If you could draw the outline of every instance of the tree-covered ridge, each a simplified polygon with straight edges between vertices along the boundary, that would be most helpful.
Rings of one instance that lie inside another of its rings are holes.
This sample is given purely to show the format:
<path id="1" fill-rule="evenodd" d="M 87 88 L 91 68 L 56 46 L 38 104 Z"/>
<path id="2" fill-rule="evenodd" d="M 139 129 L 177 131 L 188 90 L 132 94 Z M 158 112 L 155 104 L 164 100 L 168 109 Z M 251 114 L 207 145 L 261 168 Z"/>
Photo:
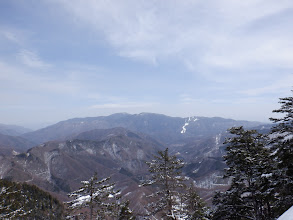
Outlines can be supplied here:
<path id="1" fill-rule="evenodd" d="M 56 219 L 56 220 L 63 219 L 63 206 L 57 199 L 53 197 L 48 193 L 40 189 L 34 185 L 30 185 L 25 183 L 17 183 L 6 180 L 0 179 L 0 219 L 28 219 L 32 220 L 37 219 L 51 220 Z"/>

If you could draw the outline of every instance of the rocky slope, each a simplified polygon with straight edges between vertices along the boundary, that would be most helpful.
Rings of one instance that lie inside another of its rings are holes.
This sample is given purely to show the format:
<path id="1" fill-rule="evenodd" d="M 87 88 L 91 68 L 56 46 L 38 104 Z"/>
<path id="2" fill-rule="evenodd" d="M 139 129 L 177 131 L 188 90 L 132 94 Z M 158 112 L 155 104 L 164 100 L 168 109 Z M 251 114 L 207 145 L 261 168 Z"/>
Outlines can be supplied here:
<path id="1" fill-rule="evenodd" d="M 140 180 L 144 179 L 148 174 L 145 161 L 150 161 L 158 151 L 169 147 L 171 154 L 175 154 L 186 162 L 184 172 L 200 189 L 200 194 L 206 199 L 210 199 L 215 189 L 222 189 L 227 187 L 228 180 L 223 180 L 222 176 L 225 165 L 222 159 L 225 147 L 223 143 L 228 134 L 227 129 L 233 126 L 245 126 L 249 128 L 257 126 L 265 132 L 269 128 L 261 123 L 256 122 L 236 121 L 231 119 L 196 117 L 182 118 L 170 117 L 163 115 L 146 113 L 137 115 L 123 114 L 115 114 L 110 116 L 90 118 L 70 119 L 34 132 L 23 134 L 23 137 L 36 141 L 42 144 L 29 150 L 25 153 L 10 157 L 6 156 L 0 157 L 0 177 L 19 181 L 23 181 L 36 184 L 44 189 L 59 195 L 61 199 L 68 199 L 65 194 L 77 188 L 82 180 L 87 180 L 96 170 L 100 178 L 111 175 L 113 180 L 117 182 L 117 186 L 133 201 L 132 206 L 137 205 L 136 210 L 143 209 L 144 197 L 148 189 L 139 186 Z"/>
<path id="2" fill-rule="evenodd" d="M 147 175 L 148 171 L 145 161 L 149 161 L 157 151 L 164 147 L 160 144 L 149 139 L 142 135 L 136 134 L 125 129 L 121 128 L 106 130 L 95 130 L 88 133 L 83 133 L 68 141 L 54 141 L 48 142 L 33 148 L 24 153 L 10 157 L 4 156 L 0 157 L 0 172 L 1 178 L 17 181 L 31 183 L 35 184 L 44 189 L 59 195 L 60 199 L 67 200 L 66 194 L 76 189 L 80 186 L 80 181 L 89 179 L 96 170 L 100 179 L 108 176 L 112 176 L 112 181 L 117 182 L 117 187 L 122 190 L 122 194 L 127 194 L 127 198 L 132 198 L 133 206 L 139 206 L 143 207 L 142 203 L 144 202 L 143 196 L 147 190 L 139 187 L 140 181 Z"/>

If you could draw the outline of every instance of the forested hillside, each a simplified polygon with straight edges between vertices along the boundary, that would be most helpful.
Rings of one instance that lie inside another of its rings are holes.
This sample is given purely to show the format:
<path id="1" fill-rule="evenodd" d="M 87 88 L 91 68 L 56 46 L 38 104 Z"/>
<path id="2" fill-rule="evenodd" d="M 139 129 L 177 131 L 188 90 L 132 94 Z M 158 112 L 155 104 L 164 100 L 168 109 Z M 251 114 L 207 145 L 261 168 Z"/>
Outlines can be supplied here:
<path id="1" fill-rule="evenodd" d="M 49 193 L 45 192 L 34 185 L 30 185 L 25 183 L 17 183 L 6 180 L 0 179 L 0 219 L 37 219 L 52 220 L 54 219 L 59 220 L 64 218 L 64 211 L 63 204 L 55 198 L 50 195 Z"/>

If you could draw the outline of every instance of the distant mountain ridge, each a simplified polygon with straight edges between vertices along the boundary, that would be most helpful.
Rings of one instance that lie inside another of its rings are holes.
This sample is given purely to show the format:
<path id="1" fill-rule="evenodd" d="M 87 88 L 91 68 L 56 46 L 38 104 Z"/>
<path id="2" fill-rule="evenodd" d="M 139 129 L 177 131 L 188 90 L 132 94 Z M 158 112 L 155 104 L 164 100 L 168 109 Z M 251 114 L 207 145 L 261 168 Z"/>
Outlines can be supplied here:
<path id="1" fill-rule="evenodd" d="M 191 117 L 183 118 L 149 113 L 133 114 L 120 113 L 107 116 L 69 119 L 36 131 L 23 134 L 20 138 L 36 142 L 38 146 L 32 148 L 25 153 L 0 156 L 0 175 L 5 178 L 17 181 L 24 181 L 36 184 L 42 188 L 60 195 L 63 200 L 66 193 L 78 187 L 81 180 L 88 179 L 96 170 L 101 177 L 111 175 L 125 193 L 134 192 L 129 194 L 133 201 L 142 201 L 143 188 L 138 187 L 139 181 L 149 175 L 145 162 L 150 161 L 157 152 L 168 147 L 171 154 L 175 154 L 186 162 L 186 166 L 183 171 L 190 178 L 205 192 L 205 198 L 212 198 L 213 190 L 228 186 L 227 182 L 222 180 L 223 169 L 226 166 L 222 158 L 225 151 L 224 141 L 228 134 L 226 129 L 236 126 L 243 126 L 247 128 L 257 128 L 265 132 L 268 128 L 266 124 L 258 122 L 240 121 L 215 117 L 211 118 L 203 117 Z"/>
<path id="2" fill-rule="evenodd" d="M 108 116 L 104 116 L 81 118 L 77 118 L 66 120 L 39 130 L 23 134 L 22 137 L 26 138 L 37 143 L 41 143 L 52 140 L 65 140 L 72 136 L 77 135 L 83 132 L 98 129 L 106 129 L 118 127 L 121 127 L 137 133 L 144 133 L 164 143 L 168 144 L 184 140 L 182 139 L 211 135 L 215 135 L 227 130 L 229 128 L 235 126 L 254 127 L 264 124 L 259 122 L 241 121 L 216 117 L 212 118 L 202 117 L 190 117 L 184 118 L 176 117 L 172 117 L 160 114 L 148 113 L 132 114 L 122 113 L 119 113 Z"/>
<path id="3" fill-rule="evenodd" d="M 21 126 L 14 125 L 0 124 L 0 133 L 4 135 L 17 136 L 21 135 L 22 134 L 27 133 L 32 131 L 31 129 L 25 128 Z"/>
<path id="4" fill-rule="evenodd" d="M 0 133 L 0 155 L 10 155 L 14 153 L 20 153 L 24 152 L 30 148 L 36 145 L 36 144 L 22 137 L 16 136 L 5 135 Z"/>
<path id="5" fill-rule="evenodd" d="M 128 194 L 135 202 L 137 199 L 143 203 L 143 190 L 139 186 L 139 181 L 145 178 L 148 173 L 148 169 L 145 162 L 152 160 L 158 151 L 167 147 L 148 135 L 136 133 L 121 127 L 120 128 L 102 129 L 95 129 L 72 136 L 70 139 L 62 141 L 51 141 L 32 148 L 25 153 L 15 155 L 8 157 L 0 157 L 0 174 L 3 178 L 16 181 L 23 181 L 35 184 L 44 189 L 60 195 L 61 199 L 66 199 L 65 194 L 78 187 L 81 180 L 88 179 L 93 172 L 97 171 L 100 177 L 111 175 L 117 183 L 119 188 L 126 189 L 122 191 Z M 218 135 L 207 137 L 198 137 L 188 144 L 181 146 L 170 146 L 170 153 L 175 154 L 186 162 L 186 166 L 183 171 L 195 181 L 198 186 L 207 189 L 213 189 L 224 184 L 220 179 L 221 172 L 225 166 L 221 158 L 221 153 L 218 148 L 222 146 L 223 137 Z M 205 197 L 211 197 L 213 191 L 209 190 L 205 192 Z"/>

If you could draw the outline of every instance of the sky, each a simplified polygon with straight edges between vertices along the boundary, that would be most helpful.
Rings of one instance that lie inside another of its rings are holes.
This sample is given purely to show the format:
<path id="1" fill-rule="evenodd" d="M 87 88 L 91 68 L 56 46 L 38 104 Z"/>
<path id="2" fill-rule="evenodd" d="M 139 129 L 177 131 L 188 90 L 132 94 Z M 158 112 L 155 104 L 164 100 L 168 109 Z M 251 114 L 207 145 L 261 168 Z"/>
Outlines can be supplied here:
<path id="1" fill-rule="evenodd" d="M 149 112 L 181 117 L 196 116 L 217 117 L 266 122 L 270 116 L 277 117 L 271 112 L 280 107 L 278 98 L 292 96 L 293 82 L 293 0 L 118 0 L 0 0 L 0 124 L 14 124 L 32 128 L 37 128 L 75 117 L 91 117 L 123 112 L 134 114 L 142 112 Z"/>

